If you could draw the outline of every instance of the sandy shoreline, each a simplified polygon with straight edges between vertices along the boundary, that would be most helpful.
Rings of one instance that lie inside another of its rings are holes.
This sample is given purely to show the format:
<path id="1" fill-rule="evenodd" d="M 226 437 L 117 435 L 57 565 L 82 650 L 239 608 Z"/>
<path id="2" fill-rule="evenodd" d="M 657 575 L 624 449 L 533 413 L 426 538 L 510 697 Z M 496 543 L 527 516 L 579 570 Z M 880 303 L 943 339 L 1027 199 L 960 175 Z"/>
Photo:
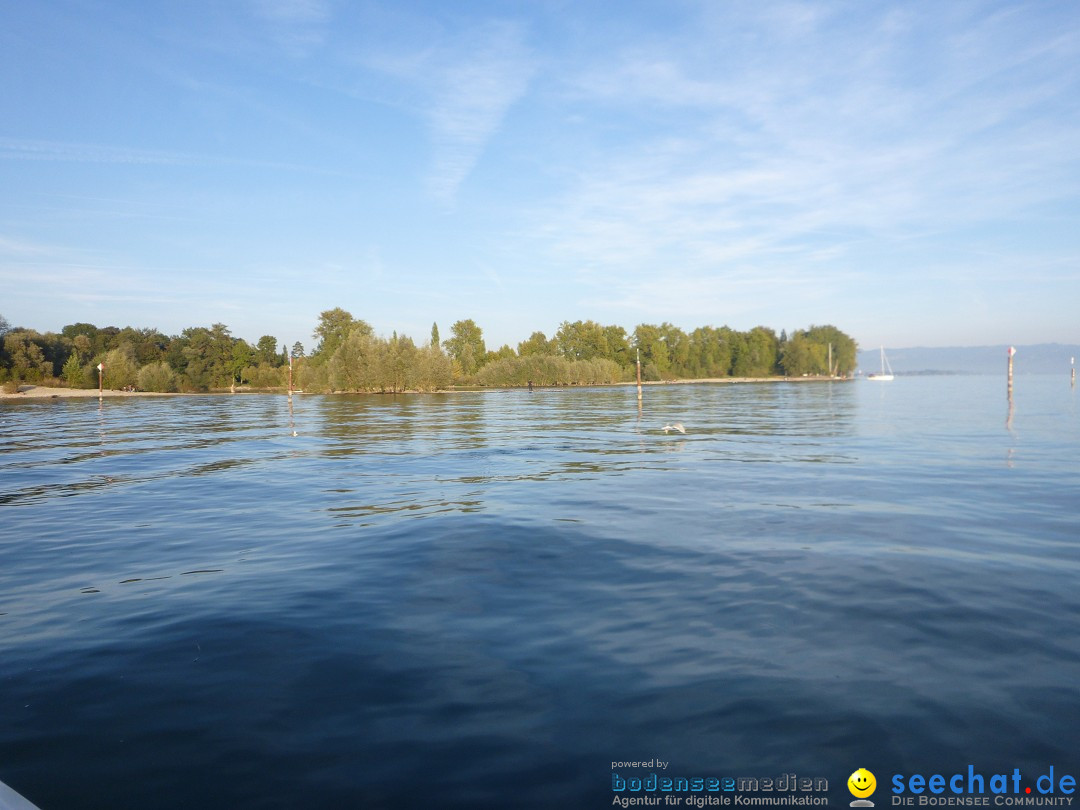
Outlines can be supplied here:
<path id="1" fill-rule="evenodd" d="M 19 400 L 61 398 L 97 398 L 99 394 L 98 389 L 80 389 L 40 386 L 27 384 L 19 386 L 19 393 L 0 393 L 0 399 L 7 400 Z M 168 394 L 148 392 L 136 392 L 105 389 L 102 393 L 102 397 L 127 397 L 178 396 L 175 394 Z"/>
<path id="2" fill-rule="evenodd" d="M 846 382 L 854 378 L 816 377 L 778 377 L 756 378 L 734 377 L 668 380 L 660 381 L 643 381 L 643 387 L 650 386 L 711 383 L 730 384 L 793 382 L 821 382 L 825 381 Z M 98 389 L 80 389 L 40 386 L 27 384 L 19 386 L 19 393 L 0 393 L 0 400 L 25 400 L 94 398 L 98 396 Z M 167 397 L 186 396 L 186 394 L 112 390 L 107 389 L 102 392 L 102 397 L 116 398 L 123 397 Z M 492 389 L 475 388 L 461 389 L 470 391 L 483 390 L 513 390 L 501 387 Z M 591 386 L 538 386 L 538 389 L 548 388 L 585 387 Z M 260 391 L 256 393 L 286 393 L 285 391 Z M 612 384 L 624 386 L 637 384 L 633 382 Z M 438 393 L 452 393 L 455 389 L 449 389 Z M 255 393 L 238 389 L 236 393 Z M 212 394 L 227 394 L 230 392 L 212 392 Z"/>

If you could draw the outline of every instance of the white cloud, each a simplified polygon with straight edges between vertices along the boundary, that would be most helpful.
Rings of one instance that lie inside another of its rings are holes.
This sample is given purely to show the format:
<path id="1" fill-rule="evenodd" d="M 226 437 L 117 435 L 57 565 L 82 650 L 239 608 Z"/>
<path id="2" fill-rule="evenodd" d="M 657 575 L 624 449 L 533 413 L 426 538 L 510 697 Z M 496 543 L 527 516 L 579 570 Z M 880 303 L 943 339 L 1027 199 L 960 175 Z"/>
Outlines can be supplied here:
<path id="1" fill-rule="evenodd" d="M 257 169 L 273 169 L 327 176 L 347 176 L 335 167 L 312 166 L 286 162 L 140 148 L 135 147 L 0 137 L 0 160 L 70 162 L 141 166 L 176 166 L 209 167 L 233 166 Z"/>
<path id="2" fill-rule="evenodd" d="M 90 144 L 9 138 L 0 138 L 0 159 L 23 160 L 64 161 L 100 163 L 154 164 L 163 165 L 192 163 L 197 161 L 191 156 L 166 151 L 104 146 Z"/>
<path id="3" fill-rule="evenodd" d="M 433 156 L 426 178 L 427 190 L 434 199 L 446 205 L 452 204 L 462 183 L 474 169 L 491 139 L 495 136 L 512 106 L 525 94 L 538 66 L 525 42 L 522 25 L 510 22 L 480 21 L 463 31 L 432 30 L 431 22 L 425 19 L 423 24 L 412 19 L 413 34 L 410 43 L 385 50 L 374 46 L 354 59 L 364 67 L 398 83 L 400 92 L 391 95 L 385 87 L 378 93 L 365 86 L 358 94 L 371 96 L 421 117 L 427 128 Z"/>
<path id="4" fill-rule="evenodd" d="M 305 56 L 324 43 L 331 14 L 330 4 L 324 0 L 252 0 L 252 6 L 255 14 L 267 22 L 275 40 L 286 52 L 295 57 Z"/>
<path id="5" fill-rule="evenodd" d="M 20 239 L 16 239 L 0 235 L 0 257 L 37 257 L 54 255 L 58 250 L 51 246 L 30 242 Z"/>
<path id="6" fill-rule="evenodd" d="M 322 23 L 328 20 L 330 13 L 329 4 L 323 0 L 255 0 L 254 5 L 256 11 L 259 15 L 271 20 L 285 24 L 299 24 Z"/>
<path id="7" fill-rule="evenodd" d="M 683 51 L 659 37 L 598 58 L 567 80 L 569 101 L 596 119 L 622 115 L 644 122 L 620 141 L 595 146 L 570 190 L 535 216 L 534 235 L 560 263 L 578 268 L 579 277 L 608 291 L 608 300 L 688 311 L 750 289 L 760 298 L 779 293 L 792 301 L 803 295 L 809 278 L 817 289 L 841 291 L 854 275 L 878 270 L 857 266 L 871 248 L 886 257 L 895 246 L 948 238 L 972 228 L 1019 220 L 1038 207 L 1077 196 L 1075 142 L 1080 116 L 1072 102 L 1080 82 L 1076 24 L 1047 40 L 1042 30 L 1025 30 L 1009 17 L 958 11 L 949 31 L 962 30 L 962 46 L 925 20 L 868 5 L 862 14 L 831 15 L 825 7 L 784 4 L 727 21 L 730 39 L 719 38 L 703 56 L 700 39 L 691 37 Z"/>
<path id="8" fill-rule="evenodd" d="M 450 56 L 438 65 L 434 99 L 427 115 L 434 149 L 434 165 L 428 181 L 433 197 L 445 203 L 452 202 L 461 184 L 474 168 L 489 141 L 496 133 L 509 109 L 525 92 L 534 67 L 523 47 L 519 28 L 508 24 L 489 24 L 473 34 L 469 47 Z"/>

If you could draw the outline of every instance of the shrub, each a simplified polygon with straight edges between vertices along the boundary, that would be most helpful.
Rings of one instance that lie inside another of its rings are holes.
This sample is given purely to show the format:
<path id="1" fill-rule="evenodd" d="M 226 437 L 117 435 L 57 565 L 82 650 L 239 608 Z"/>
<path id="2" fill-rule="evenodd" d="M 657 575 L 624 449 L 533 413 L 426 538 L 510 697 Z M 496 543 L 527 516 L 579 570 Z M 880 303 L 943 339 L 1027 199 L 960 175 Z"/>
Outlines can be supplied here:
<path id="1" fill-rule="evenodd" d="M 84 377 L 83 369 L 79 361 L 78 354 L 73 352 L 68 358 L 63 367 L 63 376 L 68 387 L 73 388 L 78 388 L 83 385 Z"/>
<path id="2" fill-rule="evenodd" d="M 260 389 L 279 388 L 287 386 L 287 367 L 275 367 L 265 364 L 261 364 L 257 366 L 249 366 L 243 369 L 243 377 L 251 387 Z"/>
<path id="3" fill-rule="evenodd" d="M 559 356 L 545 355 L 528 355 L 524 357 L 506 358 L 488 364 L 477 373 L 477 382 L 487 386 L 524 386 L 530 383 L 541 386 L 574 384 L 579 385 L 618 383 L 624 376 L 622 368 L 616 363 L 608 359 L 579 360 L 571 361 Z"/>
<path id="4" fill-rule="evenodd" d="M 112 389 L 120 389 L 136 385 L 138 372 L 133 349 L 129 343 L 125 343 L 118 347 L 108 352 L 103 359 L 104 368 L 104 386 Z"/>
<path id="5" fill-rule="evenodd" d="M 140 390 L 161 393 L 169 393 L 177 391 L 177 379 L 175 374 L 166 362 L 157 362 L 145 366 L 138 371 L 137 378 L 137 386 Z"/>

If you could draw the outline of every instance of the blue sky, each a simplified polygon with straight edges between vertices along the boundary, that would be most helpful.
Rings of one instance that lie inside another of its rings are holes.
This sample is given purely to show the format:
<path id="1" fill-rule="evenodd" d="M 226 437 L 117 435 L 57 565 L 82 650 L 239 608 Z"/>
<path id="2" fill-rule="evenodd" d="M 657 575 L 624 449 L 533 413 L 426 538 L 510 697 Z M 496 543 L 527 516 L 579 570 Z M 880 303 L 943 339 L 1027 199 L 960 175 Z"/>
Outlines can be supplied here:
<path id="1" fill-rule="evenodd" d="M 632 327 L 640 322 L 790 329 L 833 322 L 865 346 L 960 345 L 1080 341 L 1080 4 L 1073 2 L 588 2 L 333 2 L 329 0 L 140 1 L 52 0 L 0 5 L 0 313 L 15 325 L 54 331 L 71 322 L 156 327 L 167 333 L 221 321 L 250 342 L 265 334 L 308 345 L 319 312 L 340 305 L 387 335 L 394 330 L 424 341 L 436 320 L 445 338 L 455 320 L 474 318 L 492 348 L 579 318 Z"/>

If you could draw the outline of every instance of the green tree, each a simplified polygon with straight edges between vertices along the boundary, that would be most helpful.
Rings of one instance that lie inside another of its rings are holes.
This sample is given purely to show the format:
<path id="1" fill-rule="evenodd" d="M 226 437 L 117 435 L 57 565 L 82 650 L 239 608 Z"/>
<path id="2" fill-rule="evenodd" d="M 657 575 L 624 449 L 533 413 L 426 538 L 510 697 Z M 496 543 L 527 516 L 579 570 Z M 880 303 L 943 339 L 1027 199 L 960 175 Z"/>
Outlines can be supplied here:
<path id="1" fill-rule="evenodd" d="M 607 348 L 606 357 L 621 366 L 627 367 L 635 362 L 634 354 L 631 349 L 629 338 L 624 328 L 616 325 L 604 326 L 605 341 Z"/>
<path id="2" fill-rule="evenodd" d="M 139 369 L 137 375 L 137 388 L 142 391 L 165 393 L 175 392 L 178 388 L 176 374 L 166 362 L 160 361 L 145 366 Z"/>
<path id="3" fill-rule="evenodd" d="M 224 386 L 232 380 L 233 348 L 236 341 L 231 335 L 228 327 L 220 323 L 211 324 L 209 332 L 210 336 L 210 367 L 212 380 L 211 384 L 215 386 Z"/>
<path id="4" fill-rule="evenodd" d="M 431 330 L 429 346 L 438 347 L 440 346 L 440 336 L 437 322 L 433 322 Z"/>
<path id="5" fill-rule="evenodd" d="M 277 352 L 277 342 L 276 338 L 270 335 L 265 335 L 260 337 L 256 344 L 255 353 L 255 360 L 260 364 L 271 366 L 275 366 L 279 365 L 279 356 Z"/>
<path id="6" fill-rule="evenodd" d="M 452 371 L 450 358 L 446 355 L 438 345 L 430 345 L 419 350 L 416 358 L 417 368 L 417 374 L 414 385 L 417 389 L 423 391 L 433 391 L 448 388 L 452 380 Z"/>
<path id="7" fill-rule="evenodd" d="M 141 366 L 156 362 L 164 358 L 169 344 L 169 339 L 157 330 L 153 328 L 143 328 L 123 327 L 111 339 L 111 346 L 116 347 L 125 343 L 131 346 L 137 364 Z"/>
<path id="8" fill-rule="evenodd" d="M 811 340 L 803 332 L 796 332 L 783 344 L 780 350 L 780 367 L 785 374 L 791 376 L 800 376 L 808 374 L 821 374 L 826 373 L 827 359 L 827 348 L 820 345 Z"/>
<path id="9" fill-rule="evenodd" d="M 233 346 L 235 342 L 225 324 L 215 323 L 210 328 L 200 327 L 185 328 L 180 337 L 170 342 L 167 356 L 170 366 L 183 374 L 185 386 L 197 390 L 226 386 L 232 378 Z"/>
<path id="10" fill-rule="evenodd" d="M 607 337 L 604 327 L 592 320 L 584 321 L 580 320 L 572 323 L 565 321 L 561 324 L 555 336 L 559 354 L 570 360 L 589 360 L 597 358 L 604 358 L 608 356 L 608 348 Z"/>
<path id="11" fill-rule="evenodd" d="M 80 333 L 72 339 L 74 349 L 82 359 L 83 358 L 90 356 L 92 349 L 92 343 L 89 337 Z"/>
<path id="12" fill-rule="evenodd" d="M 451 328 L 452 337 L 443 343 L 451 357 L 460 367 L 462 374 L 469 376 L 475 373 L 482 363 L 485 356 L 486 351 L 481 328 L 471 319 L 456 321 Z"/>
<path id="13" fill-rule="evenodd" d="M 63 377 L 67 383 L 68 387 L 75 388 L 81 387 L 83 383 L 83 371 L 79 355 L 77 351 L 73 351 L 69 356 L 63 367 L 62 372 Z"/>
<path id="14" fill-rule="evenodd" d="M 497 350 L 487 352 L 485 356 L 484 365 L 497 360 L 516 357 L 517 355 L 514 349 L 507 344 L 505 344 Z"/>
<path id="15" fill-rule="evenodd" d="M 692 332 L 689 337 L 690 344 L 689 365 L 690 374 L 694 377 L 719 377 L 728 376 L 731 372 L 733 343 L 730 339 L 733 331 L 727 327 L 716 328 L 712 327 L 700 327 Z"/>
<path id="16" fill-rule="evenodd" d="M 401 392 L 409 390 L 435 390 L 449 385 L 451 376 L 450 359 L 436 346 L 417 347 L 410 337 L 394 335 L 389 339 L 375 337 L 360 329 L 353 329 L 327 364 L 327 386 L 333 391 L 360 391 Z"/>
<path id="17" fill-rule="evenodd" d="M 762 377 L 774 375 L 778 369 L 777 345 L 778 341 L 774 331 L 765 327 L 759 326 L 742 335 L 742 341 L 737 342 L 733 354 L 733 375 L 744 377 Z"/>
<path id="18" fill-rule="evenodd" d="M 244 340 L 239 339 L 234 342 L 232 349 L 232 355 L 229 363 L 230 379 L 243 383 L 243 370 L 253 362 L 255 353 L 251 346 Z"/>
<path id="19" fill-rule="evenodd" d="M 681 329 L 665 321 L 660 327 L 660 335 L 667 351 L 669 369 L 675 376 L 684 377 L 689 375 L 689 363 L 691 346 L 689 338 Z"/>
<path id="20" fill-rule="evenodd" d="M 137 381 L 138 368 L 133 347 L 128 343 L 124 343 L 106 353 L 102 361 L 104 365 L 104 375 L 103 379 L 105 387 L 113 389 L 121 389 L 136 385 Z"/>
<path id="21" fill-rule="evenodd" d="M 542 331 L 535 331 L 528 339 L 518 344 L 517 351 L 518 355 L 522 357 L 534 355 L 552 355 L 556 354 L 557 349 L 554 341 L 549 341 L 546 336 Z"/>
<path id="22" fill-rule="evenodd" d="M 404 335 L 400 337 L 395 333 L 391 339 L 386 344 L 382 369 L 381 390 L 393 392 L 403 392 L 415 387 L 414 382 L 416 377 L 417 361 L 416 363 L 417 350 L 412 340 Z"/>
<path id="23" fill-rule="evenodd" d="M 833 372 L 842 375 L 848 375 L 854 372 L 856 365 L 857 345 L 856 341 L 833 325 L 811 326 L 802 332 L 808 340 L 823 348 L 827 358 L 831 346 Z"/>
<path id="24" fill-rule="evenodd" d="M 526 356 L 502 358 L 487 365 L 477 373 L 477 382 L 487 386 L 525 386 L 531 382 L 538 385 L 580 385 L 607 384 L 619 381 L 623 376 L 623 370 L 618 364 L 606 358 L 598 358 L 591 360 L 569 360 L 562 356 L 531 354 Z"/>
<path id="25" fill-rule="evenodd" d="M 114 326 L 108 326 L 97 330 L 93 340 L 93 353 L 98 356 L 117 346 L 117 337 L 121 330 Z"/>
<path id="26" fill-rule="evenodd" d="M 260 364 L 256 366 L 251 366 L 244 369 L 243 377 L 252 388 L 267 389 L 280 388 L 286 386 L 287 376 L 287 370 L 277 365 Z"/>
<path id="27" fill-rule="evenodd" d="M 73 340 L 78 336 L 85 336 L 92 344 L 98 333 L 98 328 L 93 324 L 79 322 L 81 323 L 70 324 L 63 327 L 61 333 L 63 336 Z"/>
<path id="28" fill-rule="evenodd" d="M 293 375 L 294 388 L 311 393 L 330 390 L 328 364 L 315 364 L 307 361 L 295 364 Z"/>
<path id="29" fill-rule="evenodd" d="M 313 337 L 319 341 L 312 355 L 312 362 L 323 363 L 328 362 L 341 344 L 352 331 L 359 329 L 369 335 L 373 334 L 372 328 L 365 322 L 355 318 L 348 312 L 340 308 L 336 308 L 320 313 L 319 322 L 313 333 Z"/>
<path id="30" fill-rule="evenodd" d="M 363 330 L 358 329 L 350 332 L 327 364 L 328 384 L 331 390 L 340 391 L 362 391 L 375 389 L 379 349 L 376 339 Z"/>
<path id="31" fill-rule="evenodd" d="M 44 376 L 60 376 L 64 365 L 72 349 L 72 341 L 59 334 L 50 332 L 38 333 L 28 329 L 31 338 L 41 349 L 48 368 L 43 370 Z"/>
<path id="32" fill-rule="evenodd" d="M 47 360 L 41 347 L 35 340 L 37 333 L 30 330 L 16 329 L 6 333 L 3 338 L 4 352 L 7 357 L 13 379 L 29 381 L 39 381 L 44 377 L 52 374 L 52 364 Z"/>
<path id="33" fill-rule="evenodd" d="M 670 367 L 670 360 L 667 346 L 664 340 L 662 328 L 651 324 L 639 324 L 634 330 L 632 342 L 635 350 L 640 351 L 641 361 L 644 369 L 652 366 L 657 377 L 666 373 Z M 646 374 L 647 378 L 652 378 L 653 374 Z"/>

